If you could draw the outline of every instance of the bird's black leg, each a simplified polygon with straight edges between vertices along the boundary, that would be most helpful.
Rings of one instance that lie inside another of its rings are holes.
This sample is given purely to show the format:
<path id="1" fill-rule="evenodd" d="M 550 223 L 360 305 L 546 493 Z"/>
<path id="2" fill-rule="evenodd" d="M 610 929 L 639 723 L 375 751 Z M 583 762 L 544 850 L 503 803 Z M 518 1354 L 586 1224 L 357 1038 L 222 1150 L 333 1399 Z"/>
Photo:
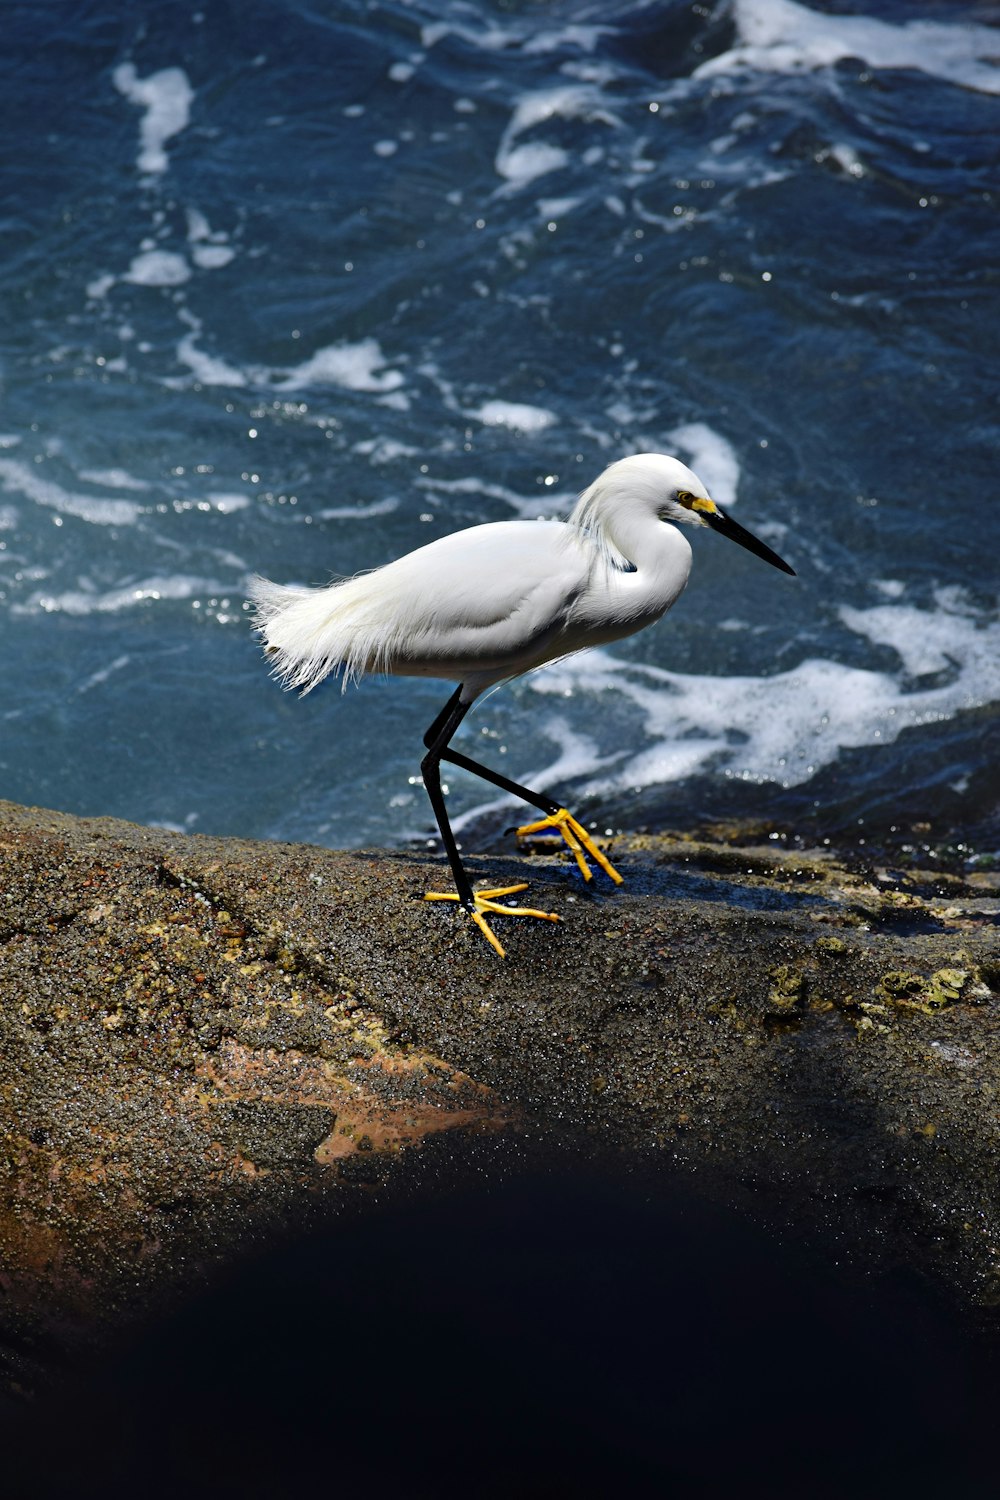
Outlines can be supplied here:
<path id="1" fill-rule="evenodd" d="M 446 757 L 448 743 L 472 704 L 461 703 L 460 685 L 425 734 L 423 741 L 428 750 L 421 763 L 421 775 L 431 803 L 455 880 L 461 905 L 470 911 L 474 909 L 474 899 L 471 883 L 464 869 L 447 813 L 440 778 L 440 760 Z"/>
<path id="2" fill-rule="evenodd" d="M 561 804 L 514 781 L 472 759 L 448 747 L 442 751 L 441 758 L 466 770 L 505 791 L 520 798 L 536 807 L 549 816 L 555 815 L 560 809 Z"/>
<path id="3" fill-rule="evenodd" d="M 466 770 L 503 790 L 532 804 L 548 815 L 555 815 L 560 809 L 560 804 L 515 782 L 486 766 L 450 748 L 448 741 L 470 705 L 465 705 L 463 711 L 455 720 L 439 751 L 439 757 Z M 459 704 L 461 690 L 460 686 L 433 723 L 424 737 L 424 743 L 429 748 L 437 741 L 443 727 Z"/>
<path id="4" fill-rule="evenodd" d="M 461 705 L 461 685 L 429 728 L 424 740 L 430 752 L 422 764 L 425 782 L 460 891 L 463 887 L 456 874 L 461 865 L 447 818 L 440 788 L 439 762 L 444 760 L 461 768 L 538 808 L 545 815 L 541 820 L 516 828 L 520 836 L 553 829 L 560 834 L 571 851 L 585 880 L 592 879 L 587 855 L 618 885 L 623 879 L 580 823 L 561 804 L 514 781 L 451 748 L 449 742 L 468 710 L 469 704 Z M 433 760 L 433 783 L 427 779 L 427 764 Z"/>
<path id="5" fill-rule="evenodd" d="M 451 716 L 461 709 L 450 732 L 452 735 L 471 705 L 466 705 L 462 708 L 461 701 L 462 685 L 460 684 L 427 730 L 423 737 L 423 743 L 429 751 L 438 740 L 444 726 Z"/>
<path id="6" fill-rule="evenodd" d="M 468 913 L 498 954 L 504 957 L 504 949 L 486 921 L 487 912 L 536 917 L 552 921 L 559 921 L 556 914 L 498 904 L 498 898 L 524 890 L 525 883 L 487 891 L 474 891 L 461 859 L 447 813 L 440 777 L 440 761 L 447 756 L 448 743 L 468 711 L 470 704 L 461 702 L 460 685 L 428 730 L 424 738 L 427 753 L 421 763 L 422 776 L 450 863 L 456 887 L 456 895 L 435 892 L 426 894 L 426 900 L 456 900 Z"/>
<path id="7" fill-rule="evenodd" d="M 548 815 L 555 815 L 560 809 L 560 804 L 512 780 L 451 748 L 449 742 L 471 705 L 461 705 L 460 701 L 462 689 L 460 685 L 424 735 L 424 744 L 430 750 L 437 748 L 438 758 L 456 765 L 535 806 Z M 448 733 L 442 733 L 447 725 Z"/>

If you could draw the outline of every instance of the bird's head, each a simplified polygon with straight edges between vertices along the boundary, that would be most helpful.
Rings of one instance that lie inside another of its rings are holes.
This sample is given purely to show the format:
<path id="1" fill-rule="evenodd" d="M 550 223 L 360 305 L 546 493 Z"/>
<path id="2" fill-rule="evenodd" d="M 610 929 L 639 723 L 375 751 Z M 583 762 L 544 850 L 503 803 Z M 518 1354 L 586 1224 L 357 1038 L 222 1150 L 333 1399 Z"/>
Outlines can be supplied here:
<path id="1" fill-rule="evenodd" d="M 585 526 L 603 520 L 603 514 L 627 506 L 673 524 L 706 526 L 736 542 L 770 564 L 794 576 L 794 570 L 770 548 L 728 516 L 710 497 L 704 484 L 692 470 L 671 455 L 644 453 L 624 458 L 610 465 L 582 497 L 573 518 Z"/>

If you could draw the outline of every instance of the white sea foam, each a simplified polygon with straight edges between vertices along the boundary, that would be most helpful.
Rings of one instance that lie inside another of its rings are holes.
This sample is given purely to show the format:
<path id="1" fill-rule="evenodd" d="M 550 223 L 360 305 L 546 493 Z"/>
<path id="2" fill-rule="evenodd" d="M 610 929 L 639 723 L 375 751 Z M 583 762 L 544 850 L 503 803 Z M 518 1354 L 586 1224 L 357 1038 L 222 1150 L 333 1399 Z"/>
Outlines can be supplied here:
<path id="1" fill-rule="evenodd" d="M 856 178 L 866 176 L 866 169 L 853 147 L 845 143 L 834 143 L 829 148 L 828 154 L 837 164 L 846 175 Z"/>
<path id="2" fill-rule="evenodd" d="M 196 382 L 204 386 L 222 386 L 241 387 L 247 385 L 247 377 L 245 373 L 222 358 L 207 353 L 199 348 L 196 341 L 200 332 L 200 323 L 197 328 L 185 335 L 177 342 L 177 360 L 190 369 Z M 179 383 L 169 379 L 163 383 L 170 385 Z"/>
<path id="3" fill-rule="evenodd" d="M 444 480 L 428 476 L 415 479 L 415 487 L 436 493 L 446 494 L 467 494 L 500 500 L 510 506 L 519 519 L 563 518 L 572 508 L 579 496 L 579 491 L 557 491 L 549 488 L 543 492 L 525 496 L 505 486 L 472 477 L 453 480 Z"/>
<path id="4" fill-rule="evenodd" d="M 195 243 L 210 239 L 212 235 L 211 227 L 207 218 L 198 208 L 188 207 L 186 214 L 188 229 L 188 242 Z"/>
<path id="5" fill-rule="evenodd" d="M 395 512 L 398 508 L 399 501 L 391 496 L 384 499 L 367 504 L 337 506 L 324 509 L 316 513 L 316 519 L 325 520 L 368 518 L 383 516 Z"/>
<path id="6" fill-rule="evenodd" d="M 616 34 L 614 28 L 597 24 L 569 23 L 546 30 L 537 30 L 533 22 L 523 23 L 515 16 L 505 17 L 502 24 L 494 21 L 478 24 L 472 7 L 455 7 L 450 16 L 425 24 L 420 33 L 422 46 L 429 50 L 447 36 L 456 36 L 470 46 L 489 52 L 497 52 L 516 47 L 524 55 L 545 54 L 560 50 L 573 50 L 586 54 L 596 52 L 604 36 Z"/>
<path id="7" fill-rule="evenodd" d="M 167 170 L 168 160 L 165 148 L 166 142 L 185 129 L 189 122 L 194 93 L 186 74 L 180 67 L 169 67 L 140 79 L 133 63 L 122 63 L 112 73 L 113 84 L 129 101 L 145 110 L 140 127 L 140 149 L 137 161 L 138 169 L 145 174 L 158 174 Z"/>
<path id="8" fill-rule="evenodd" d="M 411 61 L 398 61 L 392 64 L 388 71 L 388 76 L 393 82 L 404 83 L 410 81 L 417 71 L 417 67 L 422 59 L 422 54 L 416 54 Z"/>
<path id="9" fill-rule="evenodd" d="M 554 413 L 543 407 L 522 403 L 516 403 L 500 400 L 490 400 L 467 414 L 488 426 L 503 426 L 525 434 L 540 432 L 554 424 L 556 420 Z"/>
<path id="10" fill-rule="evenodd" d="M 797 785 L 836 760 L 843 749 L 892 743 L 904 729 L 949 719 L 963 710 L 1000 701 L 1000 619 L 975 615 L 954 591 L 941 590 L 934 611 L 896 604 L 840 612 L 847 627 L 876 644 L 892 646 L 899 658 L 899 671 L 870 670 L 823 659 L 808 659 L 789 671 L 769 677 L 695 675 L 627 662 L 602 649 L 570 658 L 529 679 L 534 692 L 551 695 L 617 693 L 643 716 L 646 744 L 613 776 L 601 775 L 598 764 L 586 769 L 589 791 L 604 792 L 649 786 L 709 769 L 747 780 Z M 944 673 L 946 680 L 926 682 L 927 676 Z"/>
<path id="11" fill-rule="evenodd" d="M 111 499 L 73 492 L 53 481 L 43 477 L 34 466 L 8 459 L 0 459 L 0 485 L 9 493 L 22 494 L 39 506 L 98 525 L 118 525 L 133 523 L 141 513 L 142 507 L 134 501 L 118 498 Z"/>
<path id="12" fill-rule="evenodd" d="M 78 588 L 57 593 L 35 592 L 24 602 L 11 607 L 13 614 L 58 613 L 79 617 L 94 614 L 117 613 L 148 601 L 184 600 L 205 595 L 215 596 L 232 592 L 216 581 L 180 574 L 153 575 L 118 588 L 102 591 L 97 590 L 82 579 Z"/>
<path id="13" fill-rule="evenodd" d="M 80 470 L 79 477 L 89 483 L 109 488 L 143 492 L 150 490 L 149 483 L 134 477 L 122 468 L 96 470 Z"/>
<path id="14" fill-rule="evenodd" d="M 136 285 L 159 287 L 178 287 L 189 281 L 193 274 L 191 262 L 200 270 L 216 270 L 228 265 L 235 257 L 236 253 L 224 232 L 213 232 L 205 216 L 198 209 L 188 209 L 188 242 L 190 246 L 190 261 L 183 253 L 158 246 L 150 239 L 145 240 L 120 280 Z M 86 287 L 87 296 L 96 300 L 103 299 L 120 278 L 110 273 L 103 273 L 89 280 Z M 223 383 L 206 379 L 203 383 Z"/>
<path id="15" fill-rule="evenodd" d="M 557 221 L 564 217 L 579 205 L 582 200 L 578 197 L 565 197 L 553 199 L 540 199 L 537 204 L 537 209 L 539 217 L 546 221 Z"/>
<path id="16" fill-rule="evenodd" d="M 127 654 L 122 654 L 103 667 L 96 670 L 77 685 L 76 692 L 81 695 L 109 680 L 111 676 L 122 670 L 130 664 L 132 658 Z"/>
<path id="17" fill-rule="evenodd" d="M 225 493 L 209 493 L 204 503 L 206 507 L 220 514 L 231 514 L 248 508 L 251 502 L 249 496 L 241 492 Z"/>
<path id="18" fill-rule="evenodd" d="M 417 456 L 422 450 L 409 444 L 383 435 L 359 441 L 353 445 L 351 451 L 362 456 L 367 456 L 373 464 L 382 464 L 391 462 L 399 458 Z"/>
<path id="19" fill-rule="evenodd" d="M 220 244 L 200 244 L 194 246 L 192 250 L 192 259 L 200 269 L 209 270 L 219 269 L 229 264 L 234 258 L 236 253 L 231 246 Z"/>
<path id="20" fill-rule="evenodd" d="M 569 156 L 565 149 L 542 142 L 532 142 L 516 147 L 502 147 L 496 158 L 496 166 L 498 173 L 506 178 L 513 187 L 521 189 L 537 178 L 564 167 L 569 163 Z"/>
<path id="21" fill-rule="evenodd" d="M 601 44 L 604 37 L 615 35 L 615 28 L 600 25 L 569 24 L 552 31 L 544 31 L 526 39 L 522 48 L 523 54 L 542 54 L 566 48 L 573 48 L 586 53 L 594 53 Z"/>
<path id="22" fill-rule="evenodd" d="M 190 207 L 187 211 L 188 231 L 188 240 L 191 246 L 191 258 L 200 269 L 212 270 L 227 266 L 235 257 L 236 252 L 228 242 L 228 236 L 222 231 L 213 231 L 205 215 L 196 209 Z"/>
<path id="23" fill-rule="evenodd" d="M 525 94 L 517 103 L 499 144 L 495 158 L 495 169 L 506 181 L 504 191 L 519 190 L 538 178 L 566 166 L 571 158 L 564 147 L 537 140 L 518 144 L 519 138 L 528 131 L 554 118 L 577 119 L 596 119 L 617 125 L 618 120 L 597 103 L 598 95 L 589 87 L 570 85 Z"/>
<path id="24" fill-rule="evenodd" d="M 1000 93 L 1000 72 L 997 68 L 998 39 L 996 30 L 964 19 L 953 22 L 912 20 L 899 25 L 866 16 L 834 15 L 817 12 L 793 0 L 734 0 L 732 12 L 738 38 L 735 48 L 702 64 L 695 72 L 695 78 L 711 78 L 736 71 L 799 72 L 828 67 L 845 58 L 856 58 L 875 69 L 910 69 L 969 88 L 990 93 Z"/>
<path id="25" fill-rule="evenodd" d="M 428 23 L 421 27 L 420 38 L 423 48 L 430 49 L 447 36 L 454 35 L 474 46 L 489 51 L 499 51 L 509 46 L 518 44 L 522 38 L 517 31 L 494 24 L 478 27 L 470 22 L 460 22 L 456 20 L 441 20 Z"/>
<path id="26" fill-rule="evenodd" d="M 141 251 L 133 259 L 124 275 L 123 280 L 134 284 L 157 287 L 171 287 L 181 285 L 188 281 L 192 274 L 190 265 L 185 257 L 176 252 L 159 249 Z"/>
<path id="27" fill-rule="evenodd" d="M 283 372 L 276 386 L 282 390 L 298 390 L 308 386 L 333 384 L 354 391 L 380 393 L 393 392 L 404 383 L 404 376 L 398 371 L 386 368 L 386 360 L 377 339 L 369 337 L 354 343 L 342 342 L 323 347 L 302 363 Z"/>
<path id="28" fill-rule="evenodd" d="M 111 287 L 115 285 L 117 277 L 110 273 L 103 273 L 91 279 L 86 286 L 86 293 L 88 297 L 98 300 L 106 296 Z"/>
<path id="29" fill-rule="evenodd" d="M 875 644 L 891 647 L 899 658 L 905 675 L 912 680 L 961 669 L 962 661 L 978 662 L 983 645 L 996 639 L 965 604 L 960 593 L 951 589 L 940 589 L 936 595 L 941 609 L 933 614 L 903 605 L 885 605 L 862 610 L 842 607 L 839 612 L 842 622 L 851 630 L 866 637 Z M 982 683 L 989 696 L 982 701 L 992 701 L 992 685 L 1000 681 L 1000 666 L 995 671 L 985 670 Z"/>
<path id="30" fill-rule="evenodd" d="M 411 405 L 411 399 L 403 390 L 392 390 L 377 397 L 377 404 L 385 409 L 401 412 L 409 412 Z"/>

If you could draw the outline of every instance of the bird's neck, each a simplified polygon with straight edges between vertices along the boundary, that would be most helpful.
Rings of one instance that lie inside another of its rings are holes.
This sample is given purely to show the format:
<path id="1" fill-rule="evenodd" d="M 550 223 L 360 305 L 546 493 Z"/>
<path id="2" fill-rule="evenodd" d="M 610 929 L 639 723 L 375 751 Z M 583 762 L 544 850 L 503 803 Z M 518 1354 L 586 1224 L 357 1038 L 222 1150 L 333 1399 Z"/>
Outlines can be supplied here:
<path id="1" fill-rule="evenodd" d="M 630 633 L 654 622 L 675 603 L 687 583 L 691 564 L 691 549 L 687 540 L 677 528 L 661 522 L 618 525 L 619 517 L 610 536 L 592 537 L 593 557 L 592 589 L 586 603 L 628 627 L 618 633 Z"/>
<path id="2" fill-rule="evenodd" d="M 615 515 L 612 525 L 606 528 L 600 547 L 621 572 L 641 574 L 649 584 L 658 579 L 667 588 L 676 584 L 676 591 L 680 592 L 687 580 L 691 564 L 691 549 L 687 539 L 676 526 L 645 515 Z"/>

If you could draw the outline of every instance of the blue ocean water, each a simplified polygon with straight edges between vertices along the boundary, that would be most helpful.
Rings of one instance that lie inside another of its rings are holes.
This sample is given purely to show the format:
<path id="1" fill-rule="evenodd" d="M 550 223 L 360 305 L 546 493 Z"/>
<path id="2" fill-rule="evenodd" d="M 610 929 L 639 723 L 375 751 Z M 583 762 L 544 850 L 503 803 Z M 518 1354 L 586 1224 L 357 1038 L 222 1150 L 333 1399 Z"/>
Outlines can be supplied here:
<path id="1" fill-rule="evenodd" d="M 243 602 L 249 575 L 318 583 L 376 565 L 435 536 L 479 521 L 561 513 L 608 461 L 637 450 L 675 451 L 798 570 L 792 581 L 709 533 L 696 535 L 692 583 L 672 615 L 652 631 L 508 686 L 479 705 L 463 733 L 518 780 L 559 787 L 596 822 L 630 827 L 746 812 L 853 838 L 951 839 L 973 860 L 1000 847 L 1000 522 L 996 499 L 997 147 L 1000 37 L 991 5 L 775 0 L 590 4 L 487 0 L 210 0 L 198 9 L 170 0 L 6 0 L 0 61 L 3 169 L 0 179 L 0 793 L 14 800 L 201 831 L 355 845 L 428 837 L 432 819 L 417 777 L 421 734 L 450 690 L 445 683 L 373 680 L 343 696 L 332 686 L 299 701 L 269 681 Z M 494 806 L 488 788 L 456 774 L 449 793 L 459 827 Z"/>

